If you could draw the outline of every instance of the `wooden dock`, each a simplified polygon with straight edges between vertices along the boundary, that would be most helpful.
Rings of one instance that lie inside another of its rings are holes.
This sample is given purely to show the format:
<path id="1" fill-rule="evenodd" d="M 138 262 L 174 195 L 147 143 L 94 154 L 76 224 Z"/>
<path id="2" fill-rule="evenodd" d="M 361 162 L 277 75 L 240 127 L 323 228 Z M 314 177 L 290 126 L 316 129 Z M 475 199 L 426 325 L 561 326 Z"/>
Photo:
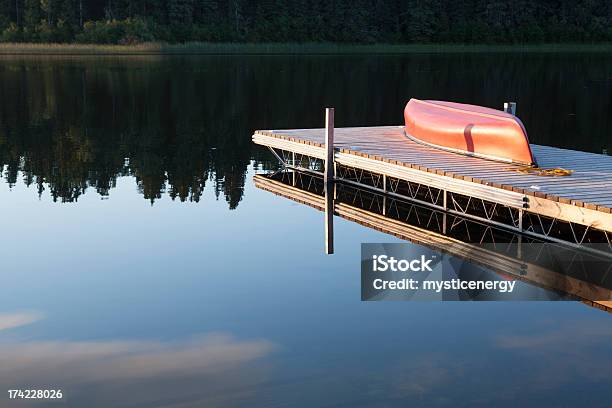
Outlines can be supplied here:
<path id="1" fill-rule="evenodd" d="M 335 128 L 334 133 L 334 180 L 356 184 L 381 192 L 398 195 L 442 209 L 530 234 L 548 238 L 552 240 L 573 241 L 578 245 L 587 242 L 612 242 L 612 157 L 608 156 L 538 145 L 531 146 L 541 168 L 561 168 L 572 170 L 573 174 L 563 177 L 547 177 L 516 172 L 518 166 L 454 154 L 420 144 L 407 138 L 402 126 Z M 252 139 L 257 144 L 270 147 L 285 167 L 322 173 L 326 159 L 325 129 L 296 129 L 292 130 L 257 130 Z"/>

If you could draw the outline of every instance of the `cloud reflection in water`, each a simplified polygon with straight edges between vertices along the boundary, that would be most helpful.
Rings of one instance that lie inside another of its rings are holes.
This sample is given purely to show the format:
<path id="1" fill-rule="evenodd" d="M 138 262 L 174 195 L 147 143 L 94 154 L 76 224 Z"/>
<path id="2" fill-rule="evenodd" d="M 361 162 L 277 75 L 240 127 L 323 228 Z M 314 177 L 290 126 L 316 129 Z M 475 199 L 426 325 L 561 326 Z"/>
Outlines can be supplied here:
<path id="1" fill-rule="evenodd" d="M 179 341 L 152 341 L 146 340 L 112 341 L 46 341 L 6 342 L 0 343 L 0 385 L 3 389 L 20 388 L 62 389 L 65 396 L 60 405 L 98 407 L 126 407 L 139 406 L 154 407 L 231 406 L 247 404 L 257 397 L 257 386 L 267 379 L 268 371 L 264 358 L 273 352 L 277 346 L 266 340 L 240 340 L 228 334 L 214 333 Z M 0 329 L 15 328 L 38 320 L 37 314 L 17 313 L 0 315 Z"/>
<path id="2" fill-rule="evenodd" d="M 0 313 L 0 331 L 16 328 L 30 324 L 35 322 L 41 319 L 43 315 L 33 312 L 18 312 L 16 313 Z"/>

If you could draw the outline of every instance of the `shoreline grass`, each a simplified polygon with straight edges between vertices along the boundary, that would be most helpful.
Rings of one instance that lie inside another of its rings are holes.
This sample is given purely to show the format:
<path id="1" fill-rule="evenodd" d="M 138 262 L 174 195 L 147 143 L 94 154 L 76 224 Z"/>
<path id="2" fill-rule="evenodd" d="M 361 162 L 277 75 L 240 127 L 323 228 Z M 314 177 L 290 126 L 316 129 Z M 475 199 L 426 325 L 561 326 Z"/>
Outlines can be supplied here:
<path id="1" fill-rule="evenodd" d="M 191 42 L 182 44 L 147 43 L 132 45 L 64 44 L 24 43 L 0 43 L 0 55 L 243 55 L 247 54 L 258 55 L 299 55 L 378 54 L 444 53 L 612 53 L 612 43 L 590 44 L 548 44 L 514 45 L 452 44 L 368 44 L 308 43 L 220 43 Z"/>

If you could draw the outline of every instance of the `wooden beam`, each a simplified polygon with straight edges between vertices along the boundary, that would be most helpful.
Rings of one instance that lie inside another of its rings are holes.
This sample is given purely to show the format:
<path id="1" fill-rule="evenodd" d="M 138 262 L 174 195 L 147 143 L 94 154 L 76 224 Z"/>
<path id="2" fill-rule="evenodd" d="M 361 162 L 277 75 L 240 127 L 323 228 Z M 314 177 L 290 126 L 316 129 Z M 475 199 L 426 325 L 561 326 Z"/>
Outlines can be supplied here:
<path id="1" fill-rule="evenodd" d="M 612 231 L 612 218 L 609 214 L 596 210 L 589 209 L 569 204 L 562 203 L 536 197 L 530 197 L 529 202 L 529 207 L 528 211 L 542 215 L 588 226 L 610 232 Z"/>
<path id="2" fill-rule="evenodd" d="M 329 255 L 334 253 L 334 236 L 333 219 L 335 207 L 334 192 L 334 186 L 333 182 L 327 182 L 325 185 L 325 253 Z"/>
<path id="3" fill-rule="evenodd" d="M 334 108 L 326 108 L 325 127 L 325 146 L 326 154 L 325 167 L 324 180 L 326 184 L 334 180 L 334 116 Z"/>

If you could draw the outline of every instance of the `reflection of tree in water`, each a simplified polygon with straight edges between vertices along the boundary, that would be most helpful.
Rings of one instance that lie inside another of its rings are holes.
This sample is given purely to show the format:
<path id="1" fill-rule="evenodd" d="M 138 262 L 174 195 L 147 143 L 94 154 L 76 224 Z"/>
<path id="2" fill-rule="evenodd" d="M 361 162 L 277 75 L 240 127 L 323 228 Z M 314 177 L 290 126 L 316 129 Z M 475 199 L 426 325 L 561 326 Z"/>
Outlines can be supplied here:
<path id="1" fill-rule="evenodd" d="M 455 100 L 495 107 L 507 100 L 517 100 L 519 115 L 525 124 L 533 142 L 597 152 L 608 142 L 612 104 L 611 81 L 612 59 L 609 55 L 476 54 L 432 55 L 313 57 L 159 57 L 75 59 L 4 59 L 0 67 L 0 160 L 7 183 L 14 184 L 21 173 L 26 183 L 36 187 L 40 193 L 48 188 L 55 200 L 73 202 L 89 188 L 107 196 L 115 186 L 117 177 L 125 175 L 133 176 L 143 197 L 153 202 L 163 194 L 182 201 L 199 201 L 208 181 L 218 197 L 223 195 L 232 209 L 242 199 L 247 166 L 252 158 L 257 165 L 271 166 L 274 162 L 263 150 L 253 147 L 250 137 L 253 129 L 316 127 L 323 126 L 323 106 L 336 106 L 338 126 L 402 124 L 402 107 L 410 97 Z"/>
<path id="2" fill-rule="evenodd" d="M 205 77 L 173 75 L 172 71 L 154 64 L 152 69 L 137 65 L 134 70 L 122 65 L 105 64 L 100 70 L 95 64 L 61 64 L 28 62 L 6 65 L 0 75 L 0 96 L 4 102 L 0 108 L 0 163 L 4 165 L 7 183 L 15 184 L 20 170 L 27 185 L 36 185 L 40 194 L 47 187 L 54 199 L 66 202 L 76 201 L 87 188 L 94 188 L 99 194 L 107 195 L 116 184 L 117 176 L 130 175 L 135 177 L 140 192 L 152 202 L 166 192 L 174 199 L 200 201 L 206 181 L 212 181 L 217 195 L 223 193 L 232 208 L 240 201 L 244 184 L 246 167 L 250 159 L 250 133 L 245 123 L 218 99 L 218 95 L 231 91 L 232 81 L 223 78 L 207 81 Z M 218 74 L 231 76 L 231 72 Z"/>

